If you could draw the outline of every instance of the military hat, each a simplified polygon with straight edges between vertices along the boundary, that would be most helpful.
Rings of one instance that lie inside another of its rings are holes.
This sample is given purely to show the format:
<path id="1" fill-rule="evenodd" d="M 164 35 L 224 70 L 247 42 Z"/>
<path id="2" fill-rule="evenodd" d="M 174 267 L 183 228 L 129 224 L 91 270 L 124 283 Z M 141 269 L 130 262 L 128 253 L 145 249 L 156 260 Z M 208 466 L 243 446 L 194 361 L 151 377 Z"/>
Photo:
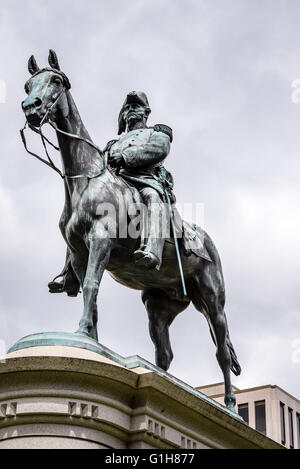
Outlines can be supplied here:
<path id="1" fill-rule="evenodd" d="M 135 103 L 143 105 L 144 107 L 148 109 L 148 111 L 149 115 L 151 111 L 147 97 L 145 93 L 141 91 L 135 92 L 137 91 L 133 91 L 128 94 L 127 95 L 123 105 L 120 111 L 118 121 L 118 136 L 126 130 L 126 123 L 123 117 L 123 115 L 124 109 L 127 104 L 130 104 Z"/>

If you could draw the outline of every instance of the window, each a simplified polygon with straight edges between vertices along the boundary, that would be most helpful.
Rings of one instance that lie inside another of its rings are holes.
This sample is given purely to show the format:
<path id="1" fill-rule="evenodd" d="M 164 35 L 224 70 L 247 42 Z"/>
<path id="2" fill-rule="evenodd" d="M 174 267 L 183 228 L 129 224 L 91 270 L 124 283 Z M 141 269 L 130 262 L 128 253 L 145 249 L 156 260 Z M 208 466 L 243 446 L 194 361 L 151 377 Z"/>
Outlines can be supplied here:
<path id="1" fill-rule="evenodd" d="M 286 440 L 285 423 L 285 406 L 281 401 L 280 403 L 280 415 L 281 433 L 281 442 L 284 446 L 286 444 Z"/>
<path id="2" fill-rule="evenodd" d="M 293 410 L 290 408 L 288 408 L 289 424 L 289 428 L 290 444 L 290 448 L 293 449 L 294 447 L 294 439 L 293 422 Z"/>
<path id="3" fill-rule="evenodd" d="M 238 413 L 244 420 L 248 425 L 249 423 L 249 414 L 248 403 L 244 404 L 242 404 L 238 405 Z"/>
<path id="4" fill-rule="evenodd" d="M 298 432 L 298 449 L 300 449 L 300 414 L 297 413 L 296 416 L 297 434 Z"/>
<path id="5" fill-rule="evenodd" d="M 264 434 L 266 434 L 266 416 L 265 405 L 265 401 L 257 401 L 259 402 L 255 402 L 255 426 L 256 430 Z"/>

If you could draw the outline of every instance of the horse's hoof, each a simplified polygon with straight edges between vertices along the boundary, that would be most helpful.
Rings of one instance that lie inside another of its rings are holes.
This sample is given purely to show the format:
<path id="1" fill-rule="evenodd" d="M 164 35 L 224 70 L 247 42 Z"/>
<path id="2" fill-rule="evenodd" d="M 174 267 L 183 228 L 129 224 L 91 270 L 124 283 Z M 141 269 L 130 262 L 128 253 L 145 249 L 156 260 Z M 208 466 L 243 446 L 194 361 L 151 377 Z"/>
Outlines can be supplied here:
<path id="1" fill-rule="evenodd" d="M 87 331 L 79 328 L 76 332 L 75 330 L 75 334 L 82 335 L 92 338 L 93 338 L 91 334 L 92 333 L 90 333 Z"/>
<path id="2" fill-rule="evenodd" d="M 69 297 L 77 297 L 77 296 L 79 292 L 79 284 L 70 284 L 63 281 L 64 282 L 57 282 L 53 281 L 48 284 L 49 292 L 50 293 L 61 293 L 66 292 Z"/>
<path id="3" fill-rule="evenodd" d="M 51 281 L 53 282 L 48 283 L 49 293 L 60 293 L 64 292 L 64 287 L 63 282 L 57 282 Z"/>
<path id="4" fill-rule="evenodd" d="M 235 405 L 234 404 L 230 404 L 226 406 L 228 410 L 234 413 L 237 413 L 235 407 Z"/>

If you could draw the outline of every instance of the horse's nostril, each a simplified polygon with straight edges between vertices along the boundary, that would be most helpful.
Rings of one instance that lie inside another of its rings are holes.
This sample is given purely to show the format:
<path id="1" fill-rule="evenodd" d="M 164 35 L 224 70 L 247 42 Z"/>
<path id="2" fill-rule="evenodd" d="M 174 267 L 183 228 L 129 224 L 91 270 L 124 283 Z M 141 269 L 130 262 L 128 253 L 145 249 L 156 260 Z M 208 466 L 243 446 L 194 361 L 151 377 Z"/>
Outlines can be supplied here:
<path id="1" fill-rule="evenodd" d="M 35 107 L 37 108 L 41 106 L 42 104 L 42 102 L 40 98 L 35 98 L 34 103 Z"/>
<path id="2" fill-rule="evenodd" d="M 28 98 L 23 101 L 21 105 L 22 105 L 23 112 L 24 111 L 30 111 L 32 112 L 37 109 L 41 107 L 42 103 L 41 99 L 37 97 L 33 98 Z"/>

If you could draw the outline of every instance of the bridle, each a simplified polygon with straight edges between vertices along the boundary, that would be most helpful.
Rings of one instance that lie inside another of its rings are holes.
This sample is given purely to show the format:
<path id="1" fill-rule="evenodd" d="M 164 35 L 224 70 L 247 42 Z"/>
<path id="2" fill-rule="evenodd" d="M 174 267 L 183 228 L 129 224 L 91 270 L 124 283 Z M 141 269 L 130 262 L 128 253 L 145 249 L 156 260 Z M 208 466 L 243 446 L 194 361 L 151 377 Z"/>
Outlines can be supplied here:
<path id="1" fill-rule="evenodd" d="M 43 118 L 42 119 L 38 129 L 32 125 L 26 120 L 24 127 L 20 131 L 22 141 L 26 151 L 40 161 L 48 166 L 59 174 L 62 179 L 72 179 L 83 178 L 92 179 L 100 176 L 107 167 L 107 159 L 103 157 L 103 153 L 99 147 L 89 140 L 80 136 L 63 131 L 57 127 L 57 126 L 49 117 L 49 125 L 59 133 L 82 141 L 88 144 L 97 150 L 101 158 L 104 159 L 104 168 L 98 173 L 94 175 L 90 175 L 80 174 L 71 176 L 63 173 L 60 169 L 56 167 L 48 153 L 46 142 L 59 152 L 60 148 L 56 146 L 50 141 L 47 138 L 42 131 L 42 127 L 53 108 L 57 103 L 62 95 L 70 86 L 69 81 L 63 72 L 46 68 L 47 69 L 40 70 L 33 75 L 34 76 L 46 70 L 50 70 L 61 75 L 64 79 L 64 85 L 58 96 L 53 103 L 47 110 Z M 28 149 L 25 135 L 25 131 L 27 126 L 36 133 L 40 135 L 47 159 L 45 159 Z"/>

